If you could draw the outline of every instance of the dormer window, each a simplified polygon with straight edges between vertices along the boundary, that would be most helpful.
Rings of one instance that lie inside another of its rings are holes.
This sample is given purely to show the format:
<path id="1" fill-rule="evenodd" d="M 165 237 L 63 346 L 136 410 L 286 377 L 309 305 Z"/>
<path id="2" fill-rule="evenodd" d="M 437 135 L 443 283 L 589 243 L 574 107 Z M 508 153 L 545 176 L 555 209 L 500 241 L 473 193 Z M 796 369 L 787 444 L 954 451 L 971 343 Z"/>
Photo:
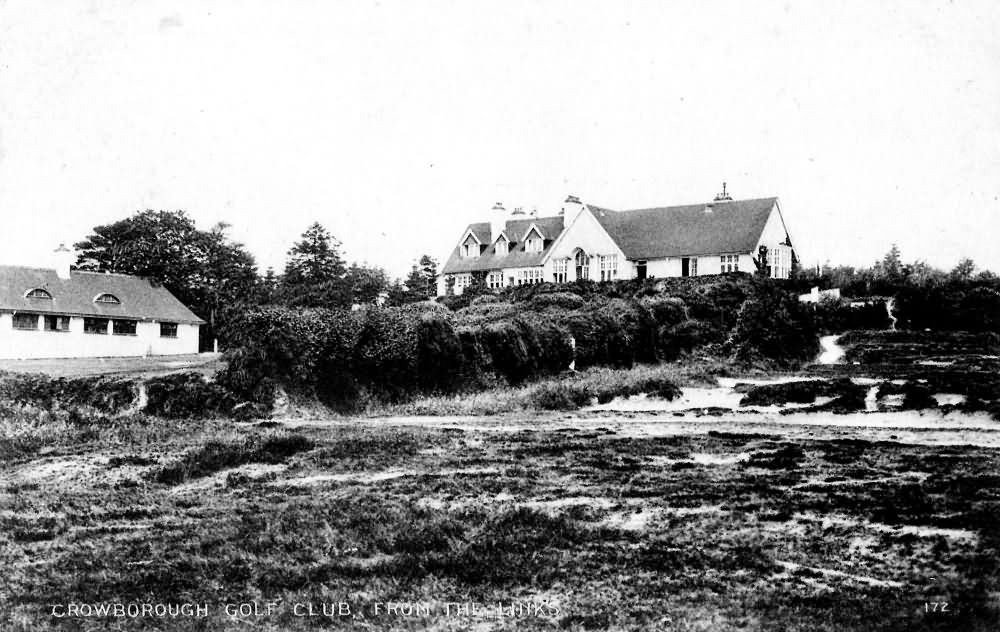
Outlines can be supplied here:
<path id="1" fill-rule="evenodd" d="M 94 302 L 99 304 L 114 305 L 120 305 L 121 303 L 120 299 L 114 295 L 109 293 L 104 293 L 97 296 L 94 300 Z"/>
<path id="2" fill-rule="evenodd" d="M 525 240 L 525 252 L 542 252 L 543 248 L 543 239 L 535 229 L 532 229 L 526 237 Z"/>
<path id="3" fill-rule="evenodd" d="M 504 256 L 508 254 L 508 244 L 506 240 L 502 237 L 500 237 L 495 244 L 494 254 L 500 256 Z"/>
<path id="4" fill-rule="evenodd" d="M 25 298 L 30 299 L 39 299 L 52 300 L 52 296 L 47 290 L 40 288 L 35 288 L 30 290 L 25 294 Z"/>
<path id="5" fill-rule="evenodd" d="M 479 243 L 471 233 L 463 243 L 460 249 L 462 257 L 477 257 L 480 253 L 480 248 Z"/>

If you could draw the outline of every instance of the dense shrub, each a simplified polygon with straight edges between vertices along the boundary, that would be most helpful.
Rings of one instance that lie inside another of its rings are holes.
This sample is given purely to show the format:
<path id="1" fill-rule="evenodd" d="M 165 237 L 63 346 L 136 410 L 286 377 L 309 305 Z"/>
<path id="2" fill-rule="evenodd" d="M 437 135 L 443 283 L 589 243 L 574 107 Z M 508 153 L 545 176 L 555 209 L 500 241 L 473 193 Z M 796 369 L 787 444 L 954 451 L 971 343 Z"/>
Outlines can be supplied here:
<path id="1" fill-rule="evenodd" d="M 133 380 L 118 378 L 95 377 L 79 378 L 53 378 L 43 374 L 0 373 L 0 401 L 32 405 L 47 409 L 64 408 L 91 408 L 105 413 L 114 414 L 124 411 L 133 405 L 137 398 L 137 385 Z"/>
<path id="2" fill-rule="evenodd" d="M 584 306 L 585 302 L 584 299 L 577 295 L 569 292 L 553 292 L 533 296 L 530 302 L 532 307 L 538 309 L 543 309 L 547 307 L 553 307 L 561 309 L 578 309 Z"/>
<path id="3" fill-rule="evenodd" d="M 568 383 L 548 383 L 540 386 L 531 393 L 531 402 L 538 408 L 544 410 L 574 410 L 589 404 L 593 396 L 588 389 L 581 385 Z"/>
<path id="4" fill-rule="evenodd" d="M 457 312 L 439 304 L 423 303 L 401 308 L 371 309 L 347 312 L 270 307 L 252 310 L 233 321 L 238 330 L 229 337 L 240 344 L 228 354 L 229 366 L 217 379 L 244 400 L 269 403 L 277 383 L 343 409 L 353 409 L 370 398 L 395 402 L 419 393 L 445 393 L 477 388 L 500 381 L 512 384 L 564 371 L 574 362 L 577 369 L 595 366 L 624 367 L 678 357 L 697 348 L 716 355 L 724 351 L 743 361 L 794 362 L 813 357 L 818 346 L 812 321 L 795 298 L 774 283 L 744 275 L 520 286 L 445 302 Z"/>
<path id="5" fill-rule="evenodd" d="M 859 305 L 853 306 L 847 301 L 836 299 L 831 300 L 823 300 L 813 306 L 815 323 L 818 330 L 824 333 L 839 333 L 850 330 L 879 330 L 889 328 L 891 323 L 887 304 L 881 300 L 876 300 Z"/>
<path id="6" fill-rule="evenodd" d="M 737 359 L 746 362 L 763 360 L 783 364 L 813 359 L 819 352 L 818 336 L 812 316 L 808 308 L 793 295 L 774 286 L 760 286 L 758 293 L 746 301 L 740 311 L 730 343 Z"/>
<path id="7" fill-rule="evenodd" d="M 357 338 L 356 316 L 345 310 L 301 309 L 267 306 L 244 311 L 228 319 L 227 337 L 233 346 L 226 356 L 227 366 L 217 377 L 217 381 L 243 399 L 265 403 L 273 402 L 275 383 L 281 383 L 291 390 L 326 399 L 347 391 L 352 396 L 353 383 L 339 369 L 349 363 Z"/>
<path id="8" fill-rule="evenodd" d="M 190 372 L 150 378 L 145 384 L 147 399 L 145 413 L 168 418 L 194 418 L 210 416 L 217 414 L 227 415 L 231 413 L 236 402 L 232 392 L 220 385 L 206 380 L 201 374 Z"/>
<path id="9" fill-rule="evenodd" d="M 897 327 L 906 329 L 958 330 L 981 332 L 985 331 L 1000 332 L 1000 288 L 993 284 L 971 284 L 956 281 L 939 287 L 904 287 L 896 294 L 895 313 L 899 320 Z"/>

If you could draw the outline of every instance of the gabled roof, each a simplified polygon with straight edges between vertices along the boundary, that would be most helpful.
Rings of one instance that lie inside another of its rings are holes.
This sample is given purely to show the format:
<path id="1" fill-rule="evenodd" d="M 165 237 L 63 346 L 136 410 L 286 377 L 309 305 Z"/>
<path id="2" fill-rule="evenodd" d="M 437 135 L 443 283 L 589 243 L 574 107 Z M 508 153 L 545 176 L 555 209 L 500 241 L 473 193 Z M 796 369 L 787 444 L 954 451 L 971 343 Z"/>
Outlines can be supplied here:
<path id="1" fill-rule="evenodd" d="M 0 266 L 0 311 L 17 311 L 162 321 L 197 324 L 204 323 L 164 287 L 154 284 L 148 280 L 135 276 L 71 270 L 69 280 L 61 279 L 53 269 L 12 266 Z M 24 295 L 33 288 L 42 288 L 52 295 L 52 299 L 27 299 Z M 96 297 L 104 293 L 112 294 L 121 301 L 120 305 L 93 302 Z"/>
<path id="2" fill-rule="evenodd" d="M 523 241 L 510 241 L 510 249 L 508 255 L 495 255 L 495 244 L 491 243 L 491 230 L 488 222 L 471 223 L 463 233 L 463 238 L 470 230 L 483 243 L 491 245 L 477 257 L 461 257 L 458 246 L 454 249 L 443 267 L 442 273 L 454 273 L 493 270 L 505 268 L 530 267 L 541 265 L 544 258 L 554 241 L 564 229 L 563 216 L 541 218 L 529 216 L 524 218 L 506 220 L 503 231 L 513 239 L 523 238 L 532 225 L 536 225 L 544 237 L 544 249 L 540 252 L 525 252 Z"/>
<path id="3" fill-rule="evenodd" d="M 695 255 L 751 252 L 757 245 L 777 198 L 765 198 L 621 211 L 616 211 L 588 205 L 589 209 L 629 259 L 646 259 Z M 711 206 L 711 212 L 706 212 L 706 206 Z"/>

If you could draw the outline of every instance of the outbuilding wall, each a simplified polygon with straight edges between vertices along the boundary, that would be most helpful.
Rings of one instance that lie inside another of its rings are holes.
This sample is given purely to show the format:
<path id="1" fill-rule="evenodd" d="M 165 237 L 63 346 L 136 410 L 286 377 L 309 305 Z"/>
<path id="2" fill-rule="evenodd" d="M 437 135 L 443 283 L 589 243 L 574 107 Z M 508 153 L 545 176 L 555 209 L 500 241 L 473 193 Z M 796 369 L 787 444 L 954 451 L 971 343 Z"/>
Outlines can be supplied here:
<path id="1" fill-rule="evenodd" d="M 83 332 L 83 317 L 71 317 L 69 331 L 63 332 L 46 331 L 42 329 L 43 319 L 39 317 L 39 330 L 28 330 L 14 329 L 12 312 L 0 313 L 0 359 L 76 358 L 85 357 L 137 357 L 151 355 L 173 355 L 196 354 L 199 350 L 199 324 L 177 324 L 177 338 L 160 337 L 160 326 L 158 322 L 138 321 L 135 335 L 93 334 Z"/>

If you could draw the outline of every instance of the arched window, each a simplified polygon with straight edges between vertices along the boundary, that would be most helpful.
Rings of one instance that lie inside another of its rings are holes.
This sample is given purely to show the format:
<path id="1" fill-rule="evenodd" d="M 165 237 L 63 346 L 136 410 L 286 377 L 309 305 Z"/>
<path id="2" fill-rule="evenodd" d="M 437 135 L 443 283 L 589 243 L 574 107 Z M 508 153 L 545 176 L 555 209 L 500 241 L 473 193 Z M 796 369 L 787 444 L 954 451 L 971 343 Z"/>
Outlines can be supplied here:
<path id="1" fill-rule="evenodd" d="M 576 280 L 589 279 L 590 256 L 580 248 L 575 254 Z"/>
<path id="2" fill-rule="evenodd" d="M 25 294 L 25 298 L 32 299 L 46 299 L 51 300 L 52 296 L 47 290 L 40 288 L 35 288 L 30 290 Z"/>
<path id="3" fill-rule="evenodd" d="M 115 295 L 108 293 L 104 293 L 97 296 L 94 300 L 95 303 L 104 304 L 116 305 L 120 305 L 121 301 Z"/>

